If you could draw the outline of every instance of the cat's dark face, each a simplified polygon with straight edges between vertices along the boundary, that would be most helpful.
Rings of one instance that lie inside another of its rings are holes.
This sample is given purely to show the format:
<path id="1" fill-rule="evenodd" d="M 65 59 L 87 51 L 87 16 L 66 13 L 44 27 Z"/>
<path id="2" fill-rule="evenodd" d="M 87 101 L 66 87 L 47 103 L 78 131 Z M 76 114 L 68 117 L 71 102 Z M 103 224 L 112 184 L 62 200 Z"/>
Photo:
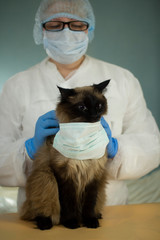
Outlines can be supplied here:
<path id="1" fill-rule="evenodd" d="M 102 115 L 106 114 L 107 110 L 107 101 L 103 94 L 102 93 L 104 89 L 105 89 L 109 82 L 109 80 L 96 85 L 95 85 L 87 87 L 82 87 L 73 89 L 69 89 L 59 88 L 61 95 L 60 101 L 57 107 L 56 113 L 58 118 L 59 122 L 63 123 L 72 122 L 95 122 L 99 121 Z"/>

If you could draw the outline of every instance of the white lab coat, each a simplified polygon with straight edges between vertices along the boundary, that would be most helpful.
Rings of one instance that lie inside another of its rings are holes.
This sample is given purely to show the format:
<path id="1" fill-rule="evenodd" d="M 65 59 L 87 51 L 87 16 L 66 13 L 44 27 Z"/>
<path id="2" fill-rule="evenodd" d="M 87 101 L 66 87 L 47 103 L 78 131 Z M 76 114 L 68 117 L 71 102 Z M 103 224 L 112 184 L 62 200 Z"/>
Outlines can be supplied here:
<path id="1" fill-rule="evenodd" d="M 128 71 L 117 66 L 86 56 L 85 60 L 76 72 L 66 80 L 62 77 L 53 63 L 49 62 L 47 58 L 40 63 L 26 71 L 17 74 L 7 81 L 3 89 L 0 99 L 0 185 L 5 186 L 16 186 L 20 187 L 18 201 L 20 206 L 25 198 L 24 189 L 26 181 L 26 175 L 31 168 L 32 162 L 28 157 L 25 150 L 25 140 L 33 136 L 34 132 L 35 124 L 39 116 L 55 108 L 58 100 L 59 92 L 57 86 L 72 88 L 79 86 L 83 86 L 101 82 L 108 79 L 111 79 L 106 95 L 108 102 L 108 113 L 105 117 L 110 126 L 113 136 L 117 138 L 119 144 L 118 153 L 114 159 L 108 161 L 109 182 L 107 186 L 107 205 L 124 204 L 127 202 L 127 189 L 124 180 L 138 178 L 146 174 L 160 165 L 160 137 L 158 128 L 149 110 L 147 109 L 140 85 L 136 78 Z"/>

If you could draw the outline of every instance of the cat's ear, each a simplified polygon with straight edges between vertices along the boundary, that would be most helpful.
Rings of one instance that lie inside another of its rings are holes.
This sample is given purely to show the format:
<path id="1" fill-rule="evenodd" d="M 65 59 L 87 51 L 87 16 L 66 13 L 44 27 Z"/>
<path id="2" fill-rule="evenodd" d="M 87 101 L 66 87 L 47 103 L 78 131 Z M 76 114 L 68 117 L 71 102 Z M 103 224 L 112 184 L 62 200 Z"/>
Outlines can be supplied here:
<path id="1" fill-rule="evenodd" d="M 93 87 L 93 88 L 97 90 L 101 93 L 102 93 L 105 88 L 106 88 L 110 81 L 110 79 L 105 81 L 104 81 L 98 84 L 94 84 Z"/>
<path id="2" fill-rule="evenodd" d="M 64 99 L 64 100 L 71 96 L 74 96 L 76 94 L 74 89 L 68 89 L 62 88 L 58 86 L 57 86 L 61 94 L 62 99 Z"/>

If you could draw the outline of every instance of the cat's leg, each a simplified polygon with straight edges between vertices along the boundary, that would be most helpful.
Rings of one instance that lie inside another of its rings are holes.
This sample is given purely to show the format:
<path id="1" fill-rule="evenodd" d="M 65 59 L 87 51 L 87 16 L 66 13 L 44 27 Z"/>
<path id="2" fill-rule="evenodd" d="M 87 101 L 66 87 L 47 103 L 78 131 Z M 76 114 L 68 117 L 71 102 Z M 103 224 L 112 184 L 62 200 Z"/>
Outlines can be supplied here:
<path id="1" fill-rule="evenodd" d="M 36 221 L 37 227 L 41 230 L 45 230 L 49 229 L 53 227 L 53 223 L 51 217 L 39 216 L 37 216 L 34 220 Z"/>
<path id="2" fill-rule="evenodd" d="M 45 167 L 45 168 L 33 171 L 29 178 L 28 179 L 26 187 L 26 200 L 22 208 L 21 213 L 21 218 L 27 220 L 35 220 L 38 228 L 42 230 L 49 229 L 54 225 L 59 223 L 60 217 L 60 209 L 59 196 L 57 182 L 55 178 L 53 173 L 50 168 Z"/>
<path id="3" fill-rule="evenodd" d="M 99 183 L 97 198 L 96 202 L 95 211 L 96 214 L 98 219 L 102 219 L 102 212 L 104 207 L 106 203 L 106 185 L 107 187 L 106 175 L 105 175 L 102 180 L 101 183 L 100 185 Z"/>
<path id="4" fill-rule="evenodd" d="M 99 227 L 99 223 L 98 218 L 99 218 L 96 212 L 95 213 L 95 208 L 97 199 L 98 191 L 98 182 L 95 180 L 88 185 L 87 186 L 85 190 L 84 199 L 84 203 L 82 211 L 82 219 L 83 225 L 89 228 L 95 228 Z"/>
<path id="5" fill-rule="evenodd" d="M 64 182 L 60 180 L 59 183 L 59 194 L 61 209 L 61 217 L 60 221 L 64 226 L 68 228 L 73 229 L 80 227 L 79 222 L 79 215 L 77 201 L 76 189 L 75 185 L 72 180 L 67 180 Z"/>

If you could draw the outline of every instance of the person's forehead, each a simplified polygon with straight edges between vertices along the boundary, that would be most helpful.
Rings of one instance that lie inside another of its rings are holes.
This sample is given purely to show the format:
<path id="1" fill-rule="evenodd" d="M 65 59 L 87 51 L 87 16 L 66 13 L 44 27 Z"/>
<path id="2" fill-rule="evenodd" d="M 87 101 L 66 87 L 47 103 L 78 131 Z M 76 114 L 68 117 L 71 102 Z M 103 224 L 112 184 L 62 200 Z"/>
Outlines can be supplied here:
<path id="1" fill-rule="evenodd" d="M 77 19 L 64 17 L 59 17 L 57 18 L 53 18 L 49 21 L 59 21 L 66 22 L 73 21 L 77 21 Z"/>

